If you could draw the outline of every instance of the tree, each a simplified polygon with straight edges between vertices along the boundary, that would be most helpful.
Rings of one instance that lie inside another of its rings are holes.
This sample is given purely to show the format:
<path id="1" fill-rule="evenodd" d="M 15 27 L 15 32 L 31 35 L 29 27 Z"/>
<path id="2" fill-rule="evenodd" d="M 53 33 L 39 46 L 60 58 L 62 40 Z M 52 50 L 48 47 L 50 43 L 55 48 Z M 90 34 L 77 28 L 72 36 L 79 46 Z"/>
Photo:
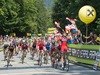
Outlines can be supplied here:
<path id="1" fill-rule="evenodd" d="M 13 33 L 17 33 L 17 35 L 26 35 L 27 31 L 29 33 L 45 33 L 47 31 L 47 27 L 49 26 L 48 16 L 49 14 L 47 13 L 47 9 L 46 9 L 44 4 L 43 1 L 44 0 L 0 0 L 0 25 L 1 23 L 0 28 L 0 34 L 4 34 L 2 35 Z"/>
<path id="2" fill-rule="evenodd" d="M 1 27 L 0 27 L 2 34 L 8 33 L 7 34 L 13 31 L 13 30 L 15 26 L 18 22 L 18 17 L 17 19 L 19 9 L 19 5 L 17 4 L 15 4 L 14 0 L 4 0 L 6 1 L 2 0 L 1 2 L 0 0 L 1 5 L 2 5 L 0 9 L 0 22 L 1 26 L 0 24 Z"/>
<path id="3" fill-rule="evenodd" d="M 97 12 L 97 16 L 95 20 L 96 21 L 92 21 L 94 22 L 90 23 L 88 27 L 90 33 L 90 31 L 93 31 L 94 33 L 98 33 L 96 32 L 100 33 L 98 30 L 100 29 L 98 29 L 100 25 L 99 21 L 98 17 L 99 19 L 100 13 L 99 15 L 100 9 L 99 10 L 100 5 L 99 0 L 94 0 L 96 1 L 92 0 L 58 0 L 55 2 L 55 6 L 53 8 L 53 12 L 52 17 L 54 22 L 55 20 L 61 22 L 61 27 L 64 28 L 65 26 L 66 25 L 70 23 L 66 20 L 66 16 L 70 18 L 76 18 L 77 20 L 76 25 L 77 23 L 77 26 L 81 31 L 84 35 L 85 33 L 85 24 L 81 22 L 78 16 L 79 9 L 83 6 L 85 5 L 89 5 L 93 6 L 96 10 Z"/>
<path id="4" fill-rule="evenodd" d="M 46 12 L 48 12 L 44 5 L 44 4 L 43 0 L 36 0 L 36 3 L 35 3 L 38 10 L 37 11 L 37 15 L 36 13 L 37 19 L 36 18 L 37 26 L 38 33 L 43 33 L 44 34 L 46 32 L 49 25 L 48 23 L 49 23 L 48 17 L 49 19 L 48 15 L 50 15 Z"/>

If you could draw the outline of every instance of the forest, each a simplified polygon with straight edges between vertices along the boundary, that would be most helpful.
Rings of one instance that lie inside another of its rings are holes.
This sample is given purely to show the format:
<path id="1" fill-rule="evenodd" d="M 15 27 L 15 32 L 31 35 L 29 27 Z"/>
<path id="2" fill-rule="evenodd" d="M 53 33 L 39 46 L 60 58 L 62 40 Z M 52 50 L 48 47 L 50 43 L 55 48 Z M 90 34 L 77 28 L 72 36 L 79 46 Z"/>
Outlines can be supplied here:
<path id="1" fill-rule="evenodd" d="M 99 0 L 4 0 L 0 0 L 0 35 L 4 35 L 8 34 L 8 35 L 12 33 L 16 33 L 18 37 L 19 36 L 26 35 L 26 33 L 39 34 L 39 33 L 44 34 L 46 33 L 48 28 L 51 27 L 57 27 L 54 24 L 55 21 L 58 21 L 62 24 L 60 25 L 64 30 L 65 25 L 68 25 L 70 22 L 66 20 L 66 17 L 73 18 L 77 19 L 76 23 L 78 28 L 78 30 L 79 28 L 84 35 L 85 33 L 85 29 L 86 25 L 79 19 L 78 14 L 80 8 L 85 5 L 90 5 L 94 7 L 96 11 L 96 19 L 88 25 L 88 33 L 92 31 L 93 32 L 97 34 L 99 34 L 100 32 L 100 13 L 99 15 L 100 9 L 100 5 Z M 45 3 L 43 2 L 45 1 Z M 50 3 L 52 4 L 49 4 Z"/>

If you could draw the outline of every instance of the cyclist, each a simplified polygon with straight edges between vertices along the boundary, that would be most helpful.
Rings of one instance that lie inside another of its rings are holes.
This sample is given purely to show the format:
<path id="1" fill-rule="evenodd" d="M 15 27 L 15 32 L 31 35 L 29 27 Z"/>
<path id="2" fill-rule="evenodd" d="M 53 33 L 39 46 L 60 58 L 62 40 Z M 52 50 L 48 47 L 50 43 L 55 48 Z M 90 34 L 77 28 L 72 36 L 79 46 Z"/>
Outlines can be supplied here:
<path id="1" fill-rule="evenodd" d="M 65 33 L 63 33 L 61 41 L 62 41 L 61 44 L 61 53 L 62 53 L 61 57 L 62 69 L 64 66 L 64 53 L 68 51 L 67 42 L 67 38 Z"/>
<path id="2" fill-rule="evenodd" d="M 46 51 L 44 55 L 45 55 L 45 57 L 47 60 L 48 61 L 48 57 L 50 56 L 51 44 L 50 40 L 49 42 L 48 40 L 45 45 L 46 49 Z M 48 63 L 49 62 L 47 62 L 47 63 Z"/>
<path id="3" fill-rule="evenodd" d="M 42 60 L 42 57 L 40 55 L 42 55 L 43 52 L 44 52 L 44 47 L 45 47 L 44 40 L 40 38 L 40 41 L 38 41 L 38 49 L 39 49 L 38 57 L 39 56 L 38 60 Z M 41 63 L 42 64 L 42 62 Z M 41 58 L 41 59 L 40 59 Z"/>
<path id="4" fill-rule="evenodd" d="M 44 50 L 44 46 L 45 46 L 43 39 L 40 39 L 40 41 L 38 43 L 39 55 L 40 53 L 40 51 Z"/>
<path id="5" fill-rule="evenodd" d="M 25 49 L 29 48 L 28 47 L 27 42 L 24 38 L 22 41 L 22 45 L 21 43 L 22 47 L 22 50 Z"/>
<path id="6" fill-rule="evenodd" d="M 56 53 L 55 52 L 56 48 L 54 47 L 56 47 L 55 38 L 54 36 L 51 41 L 51 54 L 50 52 L 51 56 L 50 54 L 51 60 L 51 65 L 54 66 L 54 64 Z"/>
<path id="7" fill-rule="evenodd" d="M 10 58 L 14 55 L 13 54 L 15 47 L 13 43 L 10 43 L 9 47 L 8 48 L 8 49 L 10 52 L 11 53 Z"/>
<path id="8" fill-rule="evenodd" d="M 50 42 L 46 42 L 46 46 L 45 44 L 47 52 L 48 53 L 50 53 L 51 45 L 51 43 Z"/>
<path id="9" fill-rule="evenodd" d="M 18 38 L 16 37 L 14 37 L 12 41 L 13 46 L 14 44 L 15 49 L 15 53 L 13 53 L 17 55 L 18 53 Z"/>
<path id="10" fill-rule="evenodd" d="M 35 38 L 32 45 L 34 51 L 35 49 L 36 51 L 36 48 L 37 42 Z"/>
<path id="11" fill-rule="evenodd" d="M 10 44 L 10 41 L 8 39 L 4 39 L 3 48 L 4 60 L 6 60 L 7 56 L 8 48 Z"/>
<path id="12" fill-rule="evenodd" d="M 36 51 L 36 47 L 37 43 L 36 39 L 34 39 L 31 46 L 30 53 L 32 56 L 32 60 L 34 55 L 34 54 Z"/>
<path id="13" fill-rule="evenodd" d="M 27 53 L 28 51 L 28 47 L 27 42 L 24 38 L 22 41 L 21 48 L 22 48 L 22 52 L 23 52 Z"/>

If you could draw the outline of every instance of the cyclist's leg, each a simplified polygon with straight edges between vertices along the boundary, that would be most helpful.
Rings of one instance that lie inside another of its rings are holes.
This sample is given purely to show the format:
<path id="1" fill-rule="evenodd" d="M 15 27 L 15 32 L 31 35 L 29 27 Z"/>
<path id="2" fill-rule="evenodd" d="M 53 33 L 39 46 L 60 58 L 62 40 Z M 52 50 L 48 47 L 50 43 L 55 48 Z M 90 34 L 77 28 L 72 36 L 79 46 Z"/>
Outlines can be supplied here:
<path id="1" fill-rule="evenodd" d="M 30 53 L 32 61 L 33 59 L 33 58 L 34 54 L 33 56 L 34 51 L 33 47 L 30 47 Z"/>
<path id="2" fill-rule="evenodd" d="M 47 54 L 47 50 L 45 51 L 44 52 L 43 56 L 44 60 L 44 64 L 47 64 L 47 59 L 48 55 Z"/>
<path id="3" fill-rule="evenodd" d="M 53 64 L 53 51 L 54 51 L 52 47 L 50 53 L 51 65 Z"/>
<path id="4" fill-rule="evenodd" d="M 52 52 L 52 60 L 51 58 L 52 62 L 52 66 L 54 67 L 56 55 L 56 51 L 54 47 L 54 50 Z"/>
<path id="5" fill-rule="evenodd" d="M 9 49 L 8 47 L 8 52 L 7 56 L 8 54 L 7 59 L 7 66 L 11 65 L 12 66 L 10 63 L 12 56 L 13 58 L 13 53 L 14 49 Z"/>
<path id="6" fill-rule="evenodd" d="M 64 59 L 65 47 L 62 47 L 61 50 L 61 59 L 62 67 L 64 67 Z"/>
<path id="7" fill-rule="evenodd" d="M 3 53 L 5 57 L 5 48 L 3 46 Z"/>
<path id="8" fill-rule="evenodd" d="M 20 50 L 19 51 L 19 46 L 17 44 L 16 48 L 16 52 L 17 56 L 18 54 Z"/>
<path id="9" fill-rule="evenodd" d="M 38 55 L 40 58 L 41 51 L 42 50 L 38 50 Z"/>
<path id="10" fill-rule="evenodd" d="M 24 57 L 26 57 L 28 52 L 28 48 L 25 48 L 24 51 Z"/>
<path id="11" fill-rule="evenodd" d="M 31 50 L 32 56 L 34 53 L 34 48 L 32 48 L 32 52 Z"/>
<path id="12" fill-rule="evenodd" d="M 39 47 L 38 45 L 37 48 L 37 52 L 38 58 L 40 53 Z"/>
<path id="13" fill-rule="evenodd" d="M 6 60 L 6 50 L 7 49 L 3 48 L 4 60 Z"/>
<path id="14" fill-rule="evenodd" d="M 47 49 L 46 47 L 46 51 L 47 61 L 50 55 L 50 47 L 48 47 Z"/>
<path id="15" fill-rule="evenodd" d="M 14 56 L 16 53 L 16 46 L 14 46 Z"/>
<path id="16" fill-rule="evenodd" d="M 25 51 L 22 47 L 22 54 L 21 58 L 22 64 L 24 63 L 25 53 Z"/>
<path id="17" fill-rule="evenodd" d="M 22 51 L 22 47 L 20 45 L 19 47 L 19 57 L 21 57 Z"/>
<path id="18" fill-rule="evenodd" d="M 33 47 L 30 47 L 30 55 L 32 55 L 32 53 Z"/>
<path id="19" fill-rule="evenodd" d="M 41 50 L 38 50 L 38 66 L 40 63 L 40 58 Z"/>
<path id="20" fill-rule="evenodd" d="M 13 51 L 15 50 L 10 50 L 10 59 L 13 58 Z"/>
<path id="21" fill-rule="evenodd" d="M 4 59 L 5 61 L 7 57 L 8 48 L 8 45 L 4 45 L 3 49 Z"/>

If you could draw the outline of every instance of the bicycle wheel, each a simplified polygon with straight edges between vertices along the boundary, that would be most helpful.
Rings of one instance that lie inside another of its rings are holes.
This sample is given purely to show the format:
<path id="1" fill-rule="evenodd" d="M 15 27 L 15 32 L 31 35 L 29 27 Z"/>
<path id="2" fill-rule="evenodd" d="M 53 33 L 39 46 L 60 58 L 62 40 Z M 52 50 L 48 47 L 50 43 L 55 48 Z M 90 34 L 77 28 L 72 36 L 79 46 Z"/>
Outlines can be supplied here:
<path id="1" fill-rule="evenodd" d="M 51 59 L 52 66 L 54 69 L 55 60 L 54 56 L 52 56 Z"/>
<path id="2" fill-rule="evenodd" d="M 69 70 L 69 59 L 67 58 L 65 62 L 65 68 L 68 73 Z"/>
<path id="3" fill-rule="evenodd" d="M 34 54 L 33 47 L 30 52 L 32 53 L 30 53 L 32 57 L 31 56 L 32 61 L 34 58 Z"/>
<path id="4" fill-rule="evenodd" d="M 33 60 L 34 58 L 34 52 L 32 52 L 31 57 L 32 55 L 31 59 Z"/>
<path id="5" fill-rule="evenodd" d="M 45 52 L 43 56 L 44 62 L 45 65 L 46 63 L 46 56 Z"/>
<path id="6" fill-rule="evenodd" d="M 58 67 L 58 63 L 55 63 L 54 66 L 55 69 L 59 68 Z"/>
<path id="7" fill-rule="evenodd" d="M 48 62 L 48 58 L 47 54 L 44 54 L 44 64 L 47 64 Z"/>
<path id="8" fill-rule="evenodd" d="M 7 68 L 8 68 L 10 61 L 10 52 L 8 50 L 8 55 L 7 64 Z"/>
<path id="9" fill-rule="evenodd" d="M 24 62 L 24 55 L 25 57 L 24 53 L 25 52 L 23 52 L 21 60 L 22 60 L 22 65 Z"/>
<path id="10" fill-rule="evenodd" d="M 56 70 L 58 67 L 58 57 L 56 57 L 55 59 L 55 63 L 54 66 Z"/>
<path id="11" fill-rule="evenodd" d="M 42 63 L 42 55 L 40 55 L 39 60 L 39 64 L 41 67 Z"/>
<path id="12" fill-rule="evenodd" d="M 54 69 L 54 62 L 52 60 L 52 66 Z"/>

